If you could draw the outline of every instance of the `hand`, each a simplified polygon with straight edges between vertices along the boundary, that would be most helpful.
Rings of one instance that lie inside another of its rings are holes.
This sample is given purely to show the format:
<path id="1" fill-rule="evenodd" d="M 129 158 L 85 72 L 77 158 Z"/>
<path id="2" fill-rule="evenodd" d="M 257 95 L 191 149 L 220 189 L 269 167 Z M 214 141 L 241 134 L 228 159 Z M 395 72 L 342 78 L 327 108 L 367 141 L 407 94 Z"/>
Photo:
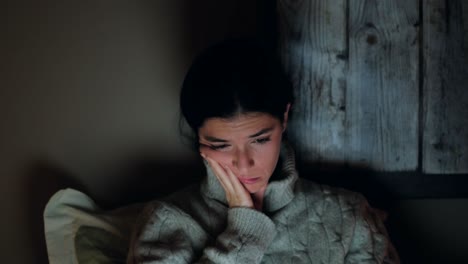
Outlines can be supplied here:
<path id="1" fill-rule="evenodd" d="M 245 188 L 234 174 L 231 169 L 227 166 L 222 165 L 216 161 L 210 158 L 203 153 L 200 153 L 202 157 L 206 160 L 225 191 L 227 200 L 230 208 L 237 207 L 245 207 L 254 208 L 253 202 L 249 192 Z"/>

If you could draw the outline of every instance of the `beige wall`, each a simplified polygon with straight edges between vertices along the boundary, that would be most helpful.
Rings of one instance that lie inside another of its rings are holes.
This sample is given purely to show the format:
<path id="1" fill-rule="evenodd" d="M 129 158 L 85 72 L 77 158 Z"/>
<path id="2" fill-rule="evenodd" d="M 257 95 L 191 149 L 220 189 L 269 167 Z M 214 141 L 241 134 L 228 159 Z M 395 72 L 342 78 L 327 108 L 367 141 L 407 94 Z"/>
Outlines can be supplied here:
<path id="1" fill-rule="evenodd" d="M 42 254 L 37 240 L 41 240 L 41 212 L 50 192 L 69 182 L 79 182 L 98 200 L 112 200 L 119 195 L 118 190 L 129 180 L 119 172 L 128 160 L 142 156 L 163 162 L 168 161 L 193 159 L 192 153 L 180 142 L 178 130 L 178 93 L 184 75 L 195 53 L 213 42 L 231 36 L 253 34 L 255 30 L 255 1 L 218 1 L 163 0 L 151 1 L 8 1 L 0 12 L 3 19 L 1 37 L 0 122 L 0 206 L 2 214 L 0 222 L 0 255 L 3 263 L 35 263 Z"/>

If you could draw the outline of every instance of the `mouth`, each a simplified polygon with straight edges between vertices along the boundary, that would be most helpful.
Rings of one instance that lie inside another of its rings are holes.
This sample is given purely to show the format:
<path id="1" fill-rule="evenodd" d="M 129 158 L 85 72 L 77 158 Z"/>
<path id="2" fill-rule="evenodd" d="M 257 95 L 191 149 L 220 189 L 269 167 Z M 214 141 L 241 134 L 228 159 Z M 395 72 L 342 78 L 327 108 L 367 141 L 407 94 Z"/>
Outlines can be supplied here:
<path id="1" fill-rule="evenodd" d="M 255 177 L 257 178 L 239 178 L 240 181 L 245 184 L 253 184 L 259 181 L 260 179 L 260 177 Z"/>

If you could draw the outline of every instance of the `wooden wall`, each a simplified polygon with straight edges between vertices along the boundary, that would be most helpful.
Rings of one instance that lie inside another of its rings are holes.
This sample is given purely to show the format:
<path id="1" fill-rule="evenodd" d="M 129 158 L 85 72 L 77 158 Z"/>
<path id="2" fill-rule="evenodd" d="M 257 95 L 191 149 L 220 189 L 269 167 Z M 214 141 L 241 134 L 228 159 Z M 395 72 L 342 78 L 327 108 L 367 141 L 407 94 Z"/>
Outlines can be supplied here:
<path id="1" fill-rule="evenodd" d="M 296 99 L 292 113 L 294 117 L 290 127 L 290 140 L 294 143 L 299 158 L 303 161 L 321 164 L 334 164 L 356 166 L 384 172 L 419 172 L 425 174 L 468 174 L 468 78 L 468 1 L 458 0 L 292 0 L 277 0 L 276 4 L 279 51 L 286 70 L 293 82 Z"/>

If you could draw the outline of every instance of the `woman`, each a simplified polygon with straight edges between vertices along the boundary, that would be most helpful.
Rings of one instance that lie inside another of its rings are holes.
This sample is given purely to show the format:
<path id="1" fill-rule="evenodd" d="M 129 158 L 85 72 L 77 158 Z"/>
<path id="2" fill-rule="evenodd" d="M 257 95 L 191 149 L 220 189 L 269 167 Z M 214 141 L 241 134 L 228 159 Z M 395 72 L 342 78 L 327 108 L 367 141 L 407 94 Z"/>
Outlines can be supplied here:
<path id="1" fill-rule="evenodd" d="M 142 217 L 134 236 L 128 259 L 129 263 L 392 263 L 399 263 L 398 257 L 388 238 L 381 220 L 375 215 L 362 195 L 345 190 L 317 184 L 298 177 L 293 151 L 285 139 L 285 135 L 293 99 L 292 88 L 277 61 L 256 41 L 238 40 L 217 45 L 209 49 L 195 60 L 184 81 L 180 97 L 181 112 L 194 134 L 195 147 L 205 162 L 207 175 L 203 182 L 149 205 Z"/>

